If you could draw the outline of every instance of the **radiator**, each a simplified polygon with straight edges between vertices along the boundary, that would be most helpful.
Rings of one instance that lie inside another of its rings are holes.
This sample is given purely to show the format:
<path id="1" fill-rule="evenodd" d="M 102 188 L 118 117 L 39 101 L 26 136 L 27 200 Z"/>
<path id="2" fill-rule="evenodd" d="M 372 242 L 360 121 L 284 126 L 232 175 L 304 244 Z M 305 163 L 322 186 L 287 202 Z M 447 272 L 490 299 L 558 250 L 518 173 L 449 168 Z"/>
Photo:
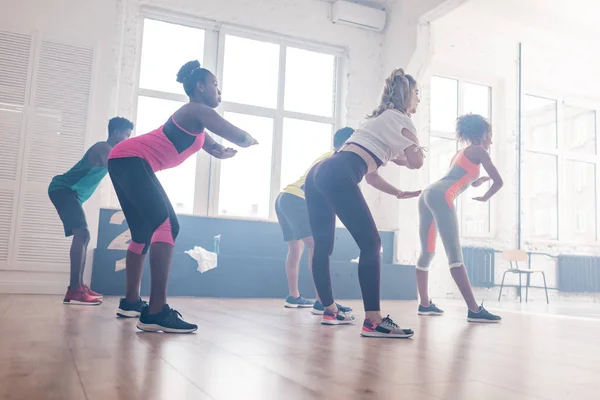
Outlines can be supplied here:
<path id="1" fill-rule="evenodd" d="M 472 286 L 490 288 L 494 286 L 495 258 L 495 250 L 489 248 L 469 247 L 462 247 L 464 261 L 470 281 Z"/>
<path id="2" fill-rule="evenodd" d="M 557 281 L 558 290 L 565 292 L 600 292 L 600 257 L 586 256 L 561 255 L 558 257 L 557 274 L 558 274 Z"/>

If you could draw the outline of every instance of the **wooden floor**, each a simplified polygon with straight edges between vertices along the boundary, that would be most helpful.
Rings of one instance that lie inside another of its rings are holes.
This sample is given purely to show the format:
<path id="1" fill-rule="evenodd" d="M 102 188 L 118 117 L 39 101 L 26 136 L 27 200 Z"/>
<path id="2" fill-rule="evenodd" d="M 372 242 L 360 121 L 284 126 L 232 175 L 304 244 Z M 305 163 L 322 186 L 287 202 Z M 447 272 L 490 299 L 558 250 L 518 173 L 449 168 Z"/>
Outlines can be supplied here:
<path id="1" fill-rule="evenodd" d="M 439 301 L 439 306 L 446 306 L 446 316 L 425 318 L 415 315 L 416 302 L 384 302 L 384 310 L 417 332 L 412 340 L 367 339 L 359 337 L 362 314 L 357 311 L 358 325 L 338 327 L 320 326 L 319 319 L 306 310 L 287 310 L 282 307 L 282 300 L 171 299 L 171 304 L 189 320 L 200 325 L 199 332 L 189 335 L 170 335 L 138 332 L 134 321 L 114 318 L 118 299 L 110 298 L 100 307 L 63 306 L 58 296 L 0 295 L 0 399 L 120 399 L 233 399 L 237 400 L 340 399 L 441 399 L 475 400 L 510 399 L 600 399 L 600 319 L 566 315 L 545 310 L 530 313 L 508 302 L 503 303 L 503 323 L 498 325 L 467 324 L 464 310 L 460 303 Z M 361 303 L 350 302 L 358 311 Z"/>

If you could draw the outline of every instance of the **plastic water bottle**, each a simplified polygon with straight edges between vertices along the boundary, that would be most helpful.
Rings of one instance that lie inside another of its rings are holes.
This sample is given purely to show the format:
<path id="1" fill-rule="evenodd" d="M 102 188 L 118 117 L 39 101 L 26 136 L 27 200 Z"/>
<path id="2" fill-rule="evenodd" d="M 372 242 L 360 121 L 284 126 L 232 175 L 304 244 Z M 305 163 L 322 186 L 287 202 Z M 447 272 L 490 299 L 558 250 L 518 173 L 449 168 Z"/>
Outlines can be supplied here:
<path id="1" fill-rule="evenodd" d="M 214 236 L 213 241 L 213 252 L 217 254 L 219 254 L 219 250 L 220 244 L 221 234 Z"/>

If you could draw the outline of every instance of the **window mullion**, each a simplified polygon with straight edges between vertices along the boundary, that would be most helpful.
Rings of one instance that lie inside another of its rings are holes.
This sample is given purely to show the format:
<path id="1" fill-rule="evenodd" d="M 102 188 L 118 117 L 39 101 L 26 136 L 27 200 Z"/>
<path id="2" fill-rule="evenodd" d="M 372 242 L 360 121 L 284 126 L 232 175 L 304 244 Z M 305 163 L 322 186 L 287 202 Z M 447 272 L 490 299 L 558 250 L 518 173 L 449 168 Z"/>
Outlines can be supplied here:
<path id="1" fill-rule="evenodd" d="M 274 135 L 273 139 L 272 166 L 270 194 L 271 205 L 269 215 L 270 219 L 274 217 L 274 205 L 280 189 L 282 164 L 283 138 L 283 126 L 285 94 L 286 61 L 287 57 L 287 46 L 281 45 L 280 48 L 279 73 L 278 88 L 277 109 L 276 116 L 274 123 Z"/>

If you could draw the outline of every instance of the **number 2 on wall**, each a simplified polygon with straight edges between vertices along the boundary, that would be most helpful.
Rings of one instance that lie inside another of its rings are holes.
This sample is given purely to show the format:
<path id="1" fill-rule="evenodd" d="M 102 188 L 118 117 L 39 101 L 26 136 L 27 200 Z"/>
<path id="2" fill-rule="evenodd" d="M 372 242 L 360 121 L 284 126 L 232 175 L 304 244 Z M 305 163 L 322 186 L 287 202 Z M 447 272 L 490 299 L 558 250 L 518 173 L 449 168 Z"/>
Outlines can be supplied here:
<path id="1" fill-rule="evenodd" d="M 131 234 L 129 229 L 120 234 L 110 242 L 107 249 L 114 250 L 127 250 L 129 244 L 131 240 Z M 121 225 L 125 220 L 124 212 L 120 211 L 112 215 L 109 222 L 112 225 Z M 126 265 L 125 263 L 126 259 L 124 256 L 123 258 L 116 261 L 115 267 L 115 271 L 119 271 L 125 269 Z"/>

